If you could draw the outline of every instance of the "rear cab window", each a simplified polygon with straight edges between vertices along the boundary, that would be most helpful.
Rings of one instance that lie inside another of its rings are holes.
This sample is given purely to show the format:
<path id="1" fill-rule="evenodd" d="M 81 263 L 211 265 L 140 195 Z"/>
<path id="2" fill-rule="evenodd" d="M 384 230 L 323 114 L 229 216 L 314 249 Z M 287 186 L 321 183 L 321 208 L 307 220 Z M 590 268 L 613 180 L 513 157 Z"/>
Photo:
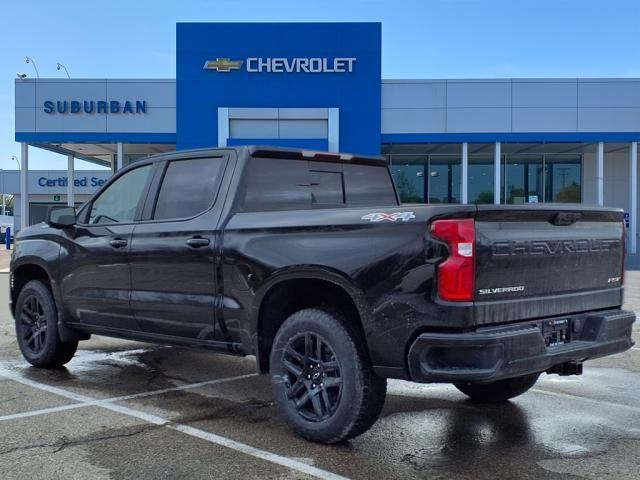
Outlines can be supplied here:
<path id="1" fill-rule="evenodd" d="M 370 206 L 394 206 L 398 204 L 391 176 L 386 166 L 363 165 L 289 159 L 250 157 L 239 193 L 239 206 L 241 211 L 279 211 L 321 208 L 363 207 Z"/>

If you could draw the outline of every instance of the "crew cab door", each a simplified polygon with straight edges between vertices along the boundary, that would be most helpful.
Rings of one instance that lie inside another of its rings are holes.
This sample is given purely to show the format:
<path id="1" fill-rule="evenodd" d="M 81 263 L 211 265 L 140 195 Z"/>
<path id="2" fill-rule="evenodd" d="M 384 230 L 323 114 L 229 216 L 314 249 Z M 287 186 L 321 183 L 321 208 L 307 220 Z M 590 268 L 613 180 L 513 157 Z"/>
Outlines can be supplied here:
<path id="1" fill-rule="evenodd" d="M 205 341 L 214 341 L 222 337 L 222 333 L 215 323 L 215 311 L 217 306 L 218 292 L 216 274 L 219 255 L 217 246 L 219 234 L 218 227 L 224 195 L 218 193 L 228 161 L 227 155 L 181 158 L 165 162 L 150 189 L 143 214 L 143 221 L 137 225 L 133 233 L 130 252 L 131 278 L 132 284 L 131 307 L 136 319 L 146 333 L 162 337 L 180 338 Z"/>
<path id="2" fill-rule="evenodd" d="M 76 227 L 65 231 L 66 239 L 62 246 L 60 266 L 61 270 L 63 303 L 71 320 L 80 323 L 109 329 L 139 330 L 130 310 L 129 299 L 131 287 L 129 261 L 131 237 L 152 177 L 153 164 L 146 164 L 128 171 L 113 181 L 79 213 Z"/>

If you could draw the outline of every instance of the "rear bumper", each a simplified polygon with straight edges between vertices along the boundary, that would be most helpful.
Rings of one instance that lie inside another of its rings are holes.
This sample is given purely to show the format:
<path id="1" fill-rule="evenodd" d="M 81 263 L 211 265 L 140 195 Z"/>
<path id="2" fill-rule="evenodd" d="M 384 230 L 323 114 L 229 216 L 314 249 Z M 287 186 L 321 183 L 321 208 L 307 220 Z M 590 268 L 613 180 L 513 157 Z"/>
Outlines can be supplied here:
<path id="1" fill-rule="evenodd" d="M 557 365 L 591 359 L 625 351 L 635 344 L 631 338 L 632 325 L 636 318 L 633 312 L 618 309 L 521 322 L 506 326 L 481 328 L 472 332 L 456 333 L 425 333 L 418 336 L 409 349 L 408 366 L 411 379 L 417 382 L 489 382 L 522 375 L 546 371 Z M 547 347 L 542 330 L 555 321 L 569 319 L 569 342 Z"/>

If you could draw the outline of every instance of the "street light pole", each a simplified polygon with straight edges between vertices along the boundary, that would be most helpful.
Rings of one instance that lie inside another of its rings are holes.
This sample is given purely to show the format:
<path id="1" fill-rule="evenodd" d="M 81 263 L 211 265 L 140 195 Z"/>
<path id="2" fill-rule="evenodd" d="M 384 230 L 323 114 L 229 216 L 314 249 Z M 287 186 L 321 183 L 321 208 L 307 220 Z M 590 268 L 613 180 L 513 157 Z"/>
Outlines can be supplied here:
<path id="1" fill-rule="evenodd" d="M 70 76 L 68 71 L 65 65 L 61 63 L 57 63 L 57 70 L 65 69 L 64 70 L 68 78 L 69 80 L 70 78 Z"/>
<path id="2" fill-rule="evenodd" d="M 39 79 L 39 73 L 36 65 L 34 61 L 31 57 L 27 56 L 25 57 L 25 61 L 28 65 L 30 62 L 33 66 L 36 73 L 36 77 Z"/>
<path id="3" fill-rule="evenodd" d="M 2 208 L 3 216 L 5 213 L 5 205 L 4 184 L 4 173 L 3 171 L 2 178 L 2 193 L 3 191 L 2 198 Z M 21 165 L 18 159 L 15 155 L 12 155 L 11 158 L 16 161 L 16 162 L 18 166 L 18 172 L 22 171 L 21 170 Z"/>

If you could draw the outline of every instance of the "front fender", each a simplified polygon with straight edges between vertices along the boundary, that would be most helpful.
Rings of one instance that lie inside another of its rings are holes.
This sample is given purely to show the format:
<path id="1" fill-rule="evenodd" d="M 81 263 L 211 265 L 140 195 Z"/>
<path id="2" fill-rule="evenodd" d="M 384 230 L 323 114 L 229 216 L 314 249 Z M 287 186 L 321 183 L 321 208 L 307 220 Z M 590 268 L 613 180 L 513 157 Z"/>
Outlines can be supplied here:
<path id="1" fill-rule="evenodd" d="M 13 277 L 21 268 L 29 265 L 39 267 L 46 273 L 54 295 L 54 299 L 58 302 L 60 292 L 57 272 L 58 268 L 60 251 L 60 244 L 52 240 L 40 238 L 36 239 L 31 239 L 27 238 L 16 242 L 10 264 L 10 273 Z M 12 302 L 16 300 L 17 294 L 12 287 Z"/>
<path id="2" fill-rule="evenodd" d="M 89 335 L 67 327 L 64 310 L 61 306 L 63 302 L 60 285 L 59 267 L 61 246 L 56 238 L 30 238 L 26 237 L 16 242 L 10 266 L 12 281 L 10 308 L 13 316 L 16 299 L 19 293 L 19 288 L 29 279 L 16 283 L 16 277 L 20 279 L 20 272 L 23 268 L 36 267 L 40 269 L 46 274 L 58 312 L 58 333 L 62 341 L 71 341 L 88 339 Z"/>

